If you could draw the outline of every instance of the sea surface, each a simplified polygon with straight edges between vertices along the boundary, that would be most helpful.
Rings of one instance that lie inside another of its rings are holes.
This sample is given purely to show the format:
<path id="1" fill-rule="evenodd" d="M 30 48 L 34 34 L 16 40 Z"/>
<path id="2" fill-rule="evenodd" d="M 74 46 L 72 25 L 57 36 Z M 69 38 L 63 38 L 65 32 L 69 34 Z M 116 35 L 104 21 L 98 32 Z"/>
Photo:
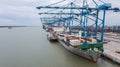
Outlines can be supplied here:
<path id="1" fill-rule="evenodd" d="M 91 62 L 83 58 L 73 54 L 65 49 L 60 43 L 56 42 L 49 42 L 46 37 L 46 33 L 42 28 L 42 27 L 18 27 L 10 29 L 6 28 L 0 28 L 0 67 L 120 67 L 120 65 L 117 64 L 105 58 L 100 58 L 98 62 L 96 63 Z"/>

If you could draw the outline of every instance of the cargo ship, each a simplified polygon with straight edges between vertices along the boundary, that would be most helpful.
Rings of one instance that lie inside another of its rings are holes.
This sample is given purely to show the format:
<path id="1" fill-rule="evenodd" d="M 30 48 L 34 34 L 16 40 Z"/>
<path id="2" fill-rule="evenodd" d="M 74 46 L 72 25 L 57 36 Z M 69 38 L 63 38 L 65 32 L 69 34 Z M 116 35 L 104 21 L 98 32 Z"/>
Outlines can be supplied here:
<path id="1" fill-rule="evenodd" d="M 78 31 L 78 33 L 76 34 L 71 34 L 73 33 L 69 34 L 67 30 L 64 29 L 64 27 L 52 27 L 47 29 L 49 30 L 49 31 L 47 35 L 48 40 L 53 41 L 54 40 L 58 40 L 58 41 L 64 48 L 73 53 L 89 60 L 93 62 L 97 62 L 97 61 L 101 55 L 103 51 L 103 43 L 102 42 L 98 42 L 97 39 L 93 38 L 94 37 L 86 38 L 82 37 L 82 31 Z"/>

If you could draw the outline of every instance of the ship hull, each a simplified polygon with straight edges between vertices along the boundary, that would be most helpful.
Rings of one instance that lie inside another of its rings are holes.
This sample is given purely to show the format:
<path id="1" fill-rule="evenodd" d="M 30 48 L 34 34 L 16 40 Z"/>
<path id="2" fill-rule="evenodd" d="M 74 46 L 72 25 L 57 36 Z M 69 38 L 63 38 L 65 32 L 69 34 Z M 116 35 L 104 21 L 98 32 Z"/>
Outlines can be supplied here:
<path id="1" fill-rule="evenodd" d="M 93 62 L 97 62 L 97 61 L 101 55 L 101 54 L 93 51 L 89 51 L 81 50 L 77 48 L 75 48 L 69 45 L 68 47 L 67 43 L 66 45 L 64 41 L 58 39 L 59 43 L 66 49 L 71 52 L 82 57 L 87 59 Z"/>

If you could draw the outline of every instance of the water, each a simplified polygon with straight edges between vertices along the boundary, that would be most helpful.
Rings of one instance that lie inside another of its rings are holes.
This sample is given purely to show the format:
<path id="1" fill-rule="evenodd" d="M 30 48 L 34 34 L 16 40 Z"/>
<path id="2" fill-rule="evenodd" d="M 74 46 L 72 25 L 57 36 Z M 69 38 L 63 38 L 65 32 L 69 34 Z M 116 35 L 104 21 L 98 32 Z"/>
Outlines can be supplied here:
<path id="1" fill-rule="evenodd" d="M 49 42 L 46 37 L 46 32 L 40 27 L 23 27 L 19 28 L 15 28 L 9 29 L 1 28 L 0 31 L 0 67 L 120 67 L 120 65 L 114 63 L 108 60 L 102 58 L 96 63 L 91 62 L 85 59 L 71 53 L 65 49 L 63 49 L 65 48 L 58 43 L 50 42 Z"/>

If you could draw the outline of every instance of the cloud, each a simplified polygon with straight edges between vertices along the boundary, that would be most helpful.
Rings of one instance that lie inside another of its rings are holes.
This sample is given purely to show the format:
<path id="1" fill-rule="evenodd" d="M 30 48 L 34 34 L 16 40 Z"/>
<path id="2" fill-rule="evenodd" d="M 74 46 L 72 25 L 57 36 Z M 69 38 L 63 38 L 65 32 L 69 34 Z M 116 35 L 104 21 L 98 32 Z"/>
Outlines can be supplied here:
<path id="1" fill-rule="evenodd" d="M 37 13 L 38 13 L 38 11 L 35 7 L 37 6 L 37 0 L 12 0 L 8 2 L 8 0 L 4 0 L 0 1 L 0 24 L 2 25 L 3 24 L 4 25 L 8 23 L 8 24 L 12 23 L 11 24 L 15 23 L 13 24 L 18 24 L 25 25 L 23 24 L 27 25 L 25 24 L 31 25 L 31 23 L 34 24 L 38 24 L 36 23 L 40 24 L 39 19 L 39 17 Z"/>
<path id="2" fill-rule="evenodd" d="M 34 24 L 38 25 L 40 24 L 39 17 L 41 17 L 37 14 L 41 11 L 49 11 L 47 10 L 38 10 L 34 7 L 40 6 L 44 6 L 57 2 L 62 1 L 60 0 L 9 0 L 11 1 L 5 0 L 0 0 L 0 25 L 11 24 L 15 25 L 17 24 L 22 25 L 26 24 L 25 25 L 29 24 L 27 25 L 33 25 L 31 24 L 36 25 Z M 110 19 L 115 20 L 113 21 L 117 24 L 119 24 L 119 22 L 117 18 L 112 18 L 116 16 L 118 16 L 120 17 L 120 16 L 119 12 L 118 14 L 115 14 L 115 16 L 113 15 L 108 15 L 106 19 L 107 22 L 110 22 Z M 118 7 L 120 6 L 119 1 L 120 3 L 120 0 L 109 0 L 110 4 L 111 2 L 116 8 L 116 6 Z M 60 4 L 55 5 L 58 6 L 60 6 L 68 3 L 72 1 L 75 1 L 73 0 L 66 0 L 66 1 Z M 78 5 L 79 3 L 80 5 L 80 0 L 76 0 Z M 108 0 L 104 0 L 105 2 L 109 2 L 108 1 Z M 90 1 L 89 3 L 91 3 Z"/>

